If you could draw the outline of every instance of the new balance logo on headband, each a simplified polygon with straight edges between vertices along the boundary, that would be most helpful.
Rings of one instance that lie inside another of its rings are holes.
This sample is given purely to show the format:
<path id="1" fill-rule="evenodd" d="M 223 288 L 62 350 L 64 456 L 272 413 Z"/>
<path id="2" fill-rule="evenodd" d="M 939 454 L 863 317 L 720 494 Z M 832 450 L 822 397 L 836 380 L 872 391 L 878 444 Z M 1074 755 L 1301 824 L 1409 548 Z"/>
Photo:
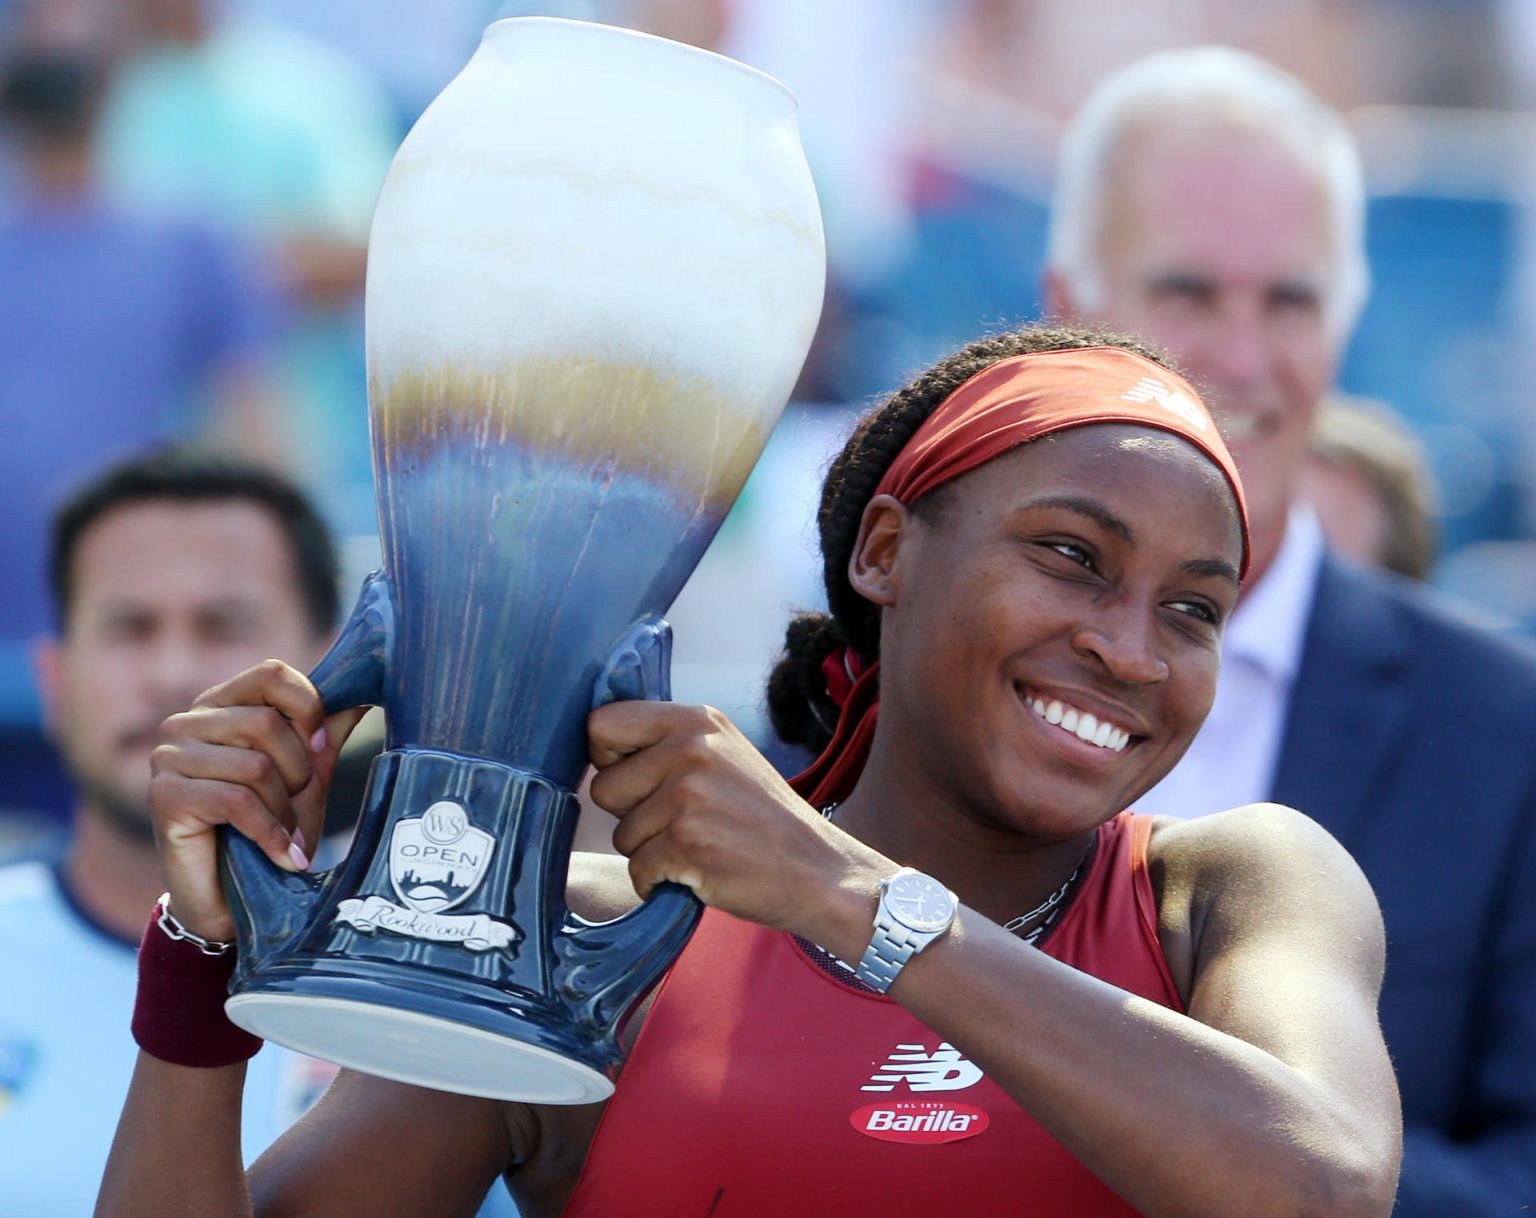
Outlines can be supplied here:
<path id="1" fill-rule="evenodd" d="M 1182 418 L 1202 432 L 1209 428 L 1209 420 L 1200 405 L 1181 392 L 1172 390 L 1162 381 L 1153 377 L 1142 377 L 1131 390 L 1121 395 L 1122 399 L 1139 404 L 1155 401 L 1161 408 Z"/>

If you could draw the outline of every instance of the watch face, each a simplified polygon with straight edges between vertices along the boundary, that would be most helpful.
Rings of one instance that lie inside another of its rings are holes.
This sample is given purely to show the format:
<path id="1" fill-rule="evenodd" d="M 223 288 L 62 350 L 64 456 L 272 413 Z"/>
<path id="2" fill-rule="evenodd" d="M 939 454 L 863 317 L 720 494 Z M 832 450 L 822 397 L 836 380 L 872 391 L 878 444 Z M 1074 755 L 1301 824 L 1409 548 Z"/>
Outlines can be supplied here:
<path id="1" fill-rule="evenodd" d="M 919 873 L 902 873 L 892 878 L 886 888 L 885 903 L 888 910 L 903 924 L 913 930 L 921 932 L 933 932 L 945 929 L 953 918 L 955 903 L 949 891 L 929 876 Z"/>

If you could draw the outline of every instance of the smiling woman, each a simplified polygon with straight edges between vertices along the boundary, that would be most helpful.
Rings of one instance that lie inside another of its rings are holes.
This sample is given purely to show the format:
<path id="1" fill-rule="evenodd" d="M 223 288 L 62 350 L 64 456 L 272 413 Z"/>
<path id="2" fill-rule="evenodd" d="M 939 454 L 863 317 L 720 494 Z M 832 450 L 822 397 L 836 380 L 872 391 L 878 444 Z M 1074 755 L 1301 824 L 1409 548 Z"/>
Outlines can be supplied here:
<path id="1" fill-rule="evenodd" d="M 593 800 L 621 818 L 614 840 L 629 872 L 586 858 L 573 865 L 568 900 L 587 917 L 612 917 L 665 880 L 687 884 L 710 908 L 667 979 L 630 1022 L 617 1090 L 604 1105 L 568 1108 L 494 1104 L 344 1073 L 311 1117 L 256 1164 L 248 1191 L 231 1150 L 240 1066 L 198 1069 L 142 1053 L 98 1214 L 462 1214 L 500 1172 L 527 1216 L 1029 1213 L 1052 1218 L 1140 1215 L 1377 1216 L 1390 1212 L 1401 1141 L 1396 1091 L 1374 1014 L 1384 946 L 1375 900 L 1333 839 L 1289 809 L 1259 806 L 1183 823 L 1126 812 L 1182 755 L 1211 705 L 1223 627 L 1248 559 L 1243 494 L 1230 458 L 1196 393 L 1149 349 L 1111 334 L 1040 328 L 979 340 L 921 376 L 864 420 L 828 473 L 820 517 L 830 614 L 796 618 L 769 693 L 776 728 L 822 755 L 791 787 L 717 711 L 662 703 L 610 703 L 589 718 Z M 216 688 L 167 724 L 156 758 L 155 813 L 173 904 L 208 939 L 228 931 L 207 837 L 230 813 L 229 784 L 251 791 L 235 827 L 273 837 L 312 823 L 341 732 L 299 673 L 268 664 Z"/>
<path id="2" fill-rule="evenodd" d="M 1070 775 L 1067 806 L 1091 798 L 1091 825 L 1126 805 L 1172 767 L 1210 706 L 1222 623 L 1232 606 L 1247 550 L 1240 484 L 1230 458 L 1193 390 L 1149 354 L 1081 332 L 1039 329 L 982 341 L 951 358 L 864 422 L 829 475 L 820 511 L 831 617 L 809 619 L 789 632 L 789 654 L 769 689 L 781 736 L 825 749 L 806 792 L 814 799 L 842 798 L 875 738 L 875 706 L 845 719 L 853 728 L 847 747 L 829 748 L 824 726 L 842 709 L 821 701 L 817 678 L 829 650 L 844 668 L 866 673 L 851 695 L 920 701 L 903 719 L 921 731 L 906 741 L 907 723 L 880 732 L 885 760 L 924 749 L 968 770 L 972 792 L 994 783 L 1012 799 L 1034 798 L 1061 811 L 1063 794 L 1049 789 L 1046 769 L 1017 753 L 1007 730 L 993 734 L 1001 752 L 990 761 L 966 756 L 965 736 L 987 712 L 986 690 L 997 689 L 1007 715 L 1040 701 L 1041 717 L 1068 731 L 1047 734 L 1060 750 L 1078 751 L 1072 734 L 1091 747 L 1080 761 L 1106 762 L 1111 733 L 1116 738 L 1115 791 L 1092 791 Z M 1105 693 L 1103 681 L 1052 677 L 1051 641 L 1086 628 L 1105 673 L 1128 692 Z M 905 432 L 908 438 L 881 469 L 872 456 Z M 900 657 L 893 673 L 876 677 L 881 657 Z M 1006 662 L 985 652 L 1001 643 L 1011 650 Z M 797 696 L 812 716 L 797 720 Z M 1153 710 L 1170 722 L 1148 725 Z"/>

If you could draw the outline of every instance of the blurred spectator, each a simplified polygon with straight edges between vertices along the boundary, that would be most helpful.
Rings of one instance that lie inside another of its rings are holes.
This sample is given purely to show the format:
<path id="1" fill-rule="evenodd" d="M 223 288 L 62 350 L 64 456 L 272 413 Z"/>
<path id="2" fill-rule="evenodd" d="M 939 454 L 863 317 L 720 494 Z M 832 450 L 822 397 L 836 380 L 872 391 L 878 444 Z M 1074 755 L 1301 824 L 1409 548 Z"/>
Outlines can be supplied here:
<path id="1" fill-rule="evenodd" d="M 330 638 L 337 609 L 337 560 L 326 528 L 310 503 L 291 484 L 259 467 L 189 450 L 169 449 L 105 470 L 76 492 L 55 518 L 49 567 L 60 628 L 38 654 L 50 728 L 76 785 L 72 827 L 58 859 L 19 862 L 0 869 L 0 973 L 12 981 L 0 989 L 0 1194 L 7 1212 L 42 1218 L 75 1218 L 90 1211 L 136 1053 L 128 1028 L 135 987 L 134 949 L 162 884 L 147 809 L 149 758 L 161 719 L 186 708 L 200 692 L 263 658 L 279 657 L 304 667 L 315 663 Z M 336 1068 L 270 1044 L 250 1062 L 242 1124 L 246 1159 L 254 1158 L 325 1089 Z M 505 1194 L 488 1199 L 482 1218 L 514 1212 Z"/>
<path id="2" fill-rule="evenodd" d="M 1048 299 L 1054 312 L 1112 322 L 1161 342 L 1182 360 L 1226 418 L 1250 507 L 1253 566 L 1238 609 L 1226 627 L 1215 705 L 1185 758 L 1137 807 L 1184 816 L 1269 798 L 1304 810 L 1352 852 L 1379 896 L 1389 941 L 1380 1019 L 1399 1074 L 1406 1130 L 1397 1218 L 1491 1218 L 1516 1212 L 1536 1195 L 1536 754 L 1507 745 L 1512 726 L 1536 722 L 1536 657 L 1469 626 L 1413 589 L 1330 557 L 1313 513 L 1298 500 L 1312 421 L 1365 296 L 1362 174 L 1345 126 L 1295 79 L 1244 53 L 1208 46 L 1152 56 L 1107 78 L 1084 104 L 1063 140 L 1049 247 Z"/>
<path id="3" fill-rule="evenodd" d="M 1420 581 L 1427 579 L 1436 559 L 1435 495 L 1422 444 L 1400 418 L 1384 404 L 1335 392 L 1324 398 L 1312 426 L 1310 451 L 1301 478 L 1302 495 L 1315 509 L 1326 541 L 1334 553 Z"/>
<path id="4" fill-rule="evenodd" d="M 26 658 L 27 645 L 48 626 L 42 574 L 46 511 L 62 489 L 109 457 L 126 455 L 156 438 L 195 430 L 223 435 L 248 448 L 263 448 L 271 411 L 264 364 L 275 325 L 274 305 L 244 254 L 204 226 L 132 210 L 104 200 L 91 169 L 90 140 L 106 73 L 98 59 L 76 48 L 22 45 L 0 64 L 0 122 L 12 153 L 15 178 L 0 207 L 0 400 L 5 403 L 6 443 L 0 450 L 0 566 L 9 584 L 0 604 L 0 759 L 12 781 L 8 799 L 46 798 L 46 779 L 37 778 L 36 704 Z"/>
<path id="5" fill-rule="evenodd" d="M 258 469 L 172 452 L 108 470 L 76 494 L 55 520 L 51 564 L 59 631 L 39 653 L 48 722 L 76 786 L 72 828 L 58 862 L 18 862 L 0 871 L 0 1012 L 0 1191 L 6 1213 L 67 1217 L 89 1214 L 136 1052 L 127 1028 L 135 987 L 134 950 L 153 902 L 163 889 L 146 804 L 150 755 L 161 719 L 188 706 L 205 688 L 270 655 L 307 665 L 320 656 L 336 614 L 335 558 L 324 526 L 293 489 Z M 247 1155 L 263 1149 L 323 1088 L 334 1069 L 269 1046 L 251 1064 L 253 1087 L 244 1112 Z"/>
<path id="6" fill-rule="evenodd" d="M 391 100 L 376 79 L 350 59 L 266 17 L 213 0 L 130 0 L 125 6 L 133 41 L 106 101 L 97 149 L 104 178 L 116 196 L 143 205 L 179 209 L 228 227 L 263 247 L 268 272 L 280 282 L 296 309 L 281 348 L 286 467 L 310 484 L 335 524 L 350 532 L 373 530 L 360 305 L 367 234 L 376 195 L 400 134 Z"/>
<path id="7" fill-rule="evenodd" d="M 948 20 L 931 56 L 934 67 L 955 83 L 1063 118 L 1105 74 L 1151 52 L 1210 42 L 1230 44 L 1260 55 L 1318 86 L 1321 95 L 1339 106 L 1382 103 L 1484 107 L 1507 103 L 1509 77 L 1500 54 L 1499 4 L 1526 0 L 1244 0 L 1141 0 L 1130 6 L 1119 0 L 950 0 Z"/>
<path id="8" fill-rule="evenodd" d="M 906 160 L 913 95 L 907 76 L 935 28 L 943 24 L 943 7 L 919 0 L 843 0 L 834 6 L 811 0 L 630 0 L 621 7 L 642 20 L 645 29 L 712 47 L 776 76 L 798 97 L 800 133 L 815 177 L 826 228 L 829 268 L 833 280 L 856 286 L 885 270 L 910 237 L 910 202 L 906 189 Z"/>
<path id="9" fill-rule="evenodd" d="M 559 11 L 574 6 L 558 4 L 510 4 L 502 0 L 435 0 L 429 5 L 416 0 L 329 0 L 319 5 L 310 0 L 241 0 L 245 7 L 322 41 L 341 54 L 355 59 L 375 76 L 390 95 L 402 131 L 469 60 L 485 26 L 498 17 L 534 9 L 554 15 L 604 17 L 598 13 Z"/>

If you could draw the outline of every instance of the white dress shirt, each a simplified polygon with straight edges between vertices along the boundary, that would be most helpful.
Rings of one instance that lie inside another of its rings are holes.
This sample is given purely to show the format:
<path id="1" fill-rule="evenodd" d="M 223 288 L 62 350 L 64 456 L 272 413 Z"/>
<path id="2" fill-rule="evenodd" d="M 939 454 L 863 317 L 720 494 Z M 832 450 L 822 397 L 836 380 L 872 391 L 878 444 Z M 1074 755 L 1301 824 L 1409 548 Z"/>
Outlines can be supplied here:
<path id="1" fill-rule="evenodd" d="M 1139 812 L 1183 818 L 1190 818 L 1270 798 L 1291 691 L 1298 671 L 1324 549 L 1321 527 L 1309 506 L 1295 506 L 1289 513 L 1285 535 L 1274 561 L 1258 583 L 1244 593 L 1225 630 L 1215 699 L 1209 716 L 1185 756 L 1161 782 L 1132 805 Z"/>

